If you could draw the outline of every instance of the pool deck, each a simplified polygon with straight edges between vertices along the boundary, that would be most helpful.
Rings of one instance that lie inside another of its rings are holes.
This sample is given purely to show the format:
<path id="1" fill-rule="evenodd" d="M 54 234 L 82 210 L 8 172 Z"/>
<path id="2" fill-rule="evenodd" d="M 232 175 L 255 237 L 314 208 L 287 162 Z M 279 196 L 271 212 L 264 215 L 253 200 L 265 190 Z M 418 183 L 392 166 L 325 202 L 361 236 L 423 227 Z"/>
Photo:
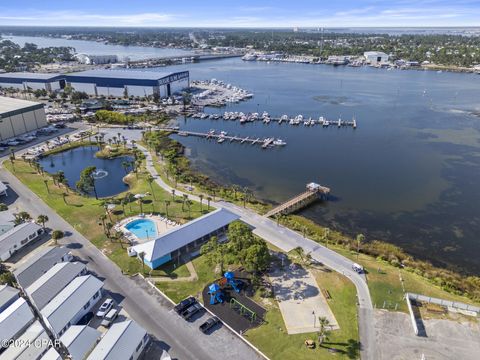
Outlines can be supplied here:
<path id="1" fill-rule="evenodd" d="M 177 223 L 164 217 L 156 215 L 143 215 L 145 216 L 138 215 L 140 216 L 135 216 L 124 219 L 118 223 L 114 226 L 114 230 L 121 231 L 128 240 L 134 245 L 142 244 L 152 240 L 175 227 L 181 225 Z M 144 238 L 140 238 L 138 237 L 127 229 L 126 226 L 130 223 L 137 220 L 148 220 L 153 221 L 156 227 L 157 233 L 156 237 Z"/>

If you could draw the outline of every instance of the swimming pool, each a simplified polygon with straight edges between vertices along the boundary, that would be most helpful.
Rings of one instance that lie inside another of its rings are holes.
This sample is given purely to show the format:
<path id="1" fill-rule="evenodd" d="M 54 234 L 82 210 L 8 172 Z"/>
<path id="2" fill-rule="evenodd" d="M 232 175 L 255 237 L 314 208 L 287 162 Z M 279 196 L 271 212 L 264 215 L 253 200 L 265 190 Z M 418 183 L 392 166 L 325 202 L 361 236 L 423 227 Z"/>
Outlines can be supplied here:
<path id="1" fill-rule="evenodd" d="M 138 219 L 130 222 L 124 227 L 140 239 L 147 239 L 145 238 L 154 239 L 157 235 L 157 229 L 154 221 L 147 219 Z"/>

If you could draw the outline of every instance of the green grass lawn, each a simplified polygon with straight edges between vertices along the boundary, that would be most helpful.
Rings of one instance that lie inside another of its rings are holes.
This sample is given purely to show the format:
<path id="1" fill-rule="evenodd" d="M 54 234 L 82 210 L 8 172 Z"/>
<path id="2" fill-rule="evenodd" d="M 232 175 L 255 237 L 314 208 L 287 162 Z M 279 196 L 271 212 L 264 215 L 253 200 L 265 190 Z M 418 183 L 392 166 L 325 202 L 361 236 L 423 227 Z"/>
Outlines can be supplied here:
<path id="1" fill-rule="evenodd" d="M 128 274 L 132 274 L 143 271 L 141 262 L 135 258 L 128 257 L 126 250 L 127 244 L 123 244 L 116 240 L 111 240 L 106 237 L 99 219 L 105 212 L 102 199 L 97 200 L 92 197 L 82 196 L 69 189 L 64 203 L 62 194 L 68 190 L 63 187 L 59 187 L 55 185 L 48 174 L 40 175 L 27 163 L 21 160 L 16 160 L 13 165 L 8 161 L 4 162 L 4 166 L 35 193 L 49 206 L 54 210 L 102 251 L 124 271 Z M 149 192 L 153 194 L 146 197 L 142 209 L 144 213 L 152 212 L 166 215 L 166 200 L 171 201 L 168 210 L 168 217 L 182 224 L 207 212 L 205 204 L 201 209 L 199 203 L 193 202 L 189 212 L 186 205 L 182 211 L 182 198 L 176 197 L 174 202 L 171 194 L 165 191 L 154 182 L 151 188 L 146 180 L 147 174 L 143 167 L 137 177 L 131 173 L 126 179 L 130 187 L 128 191 L 133 194 Z M 111 216 L 111 222 L 115 223 L 126 217 L 137 215 L 141 212 L 140 205 L 136 201 L 128 204 L 123 208 L 119 204 Z M 188 270 L 180 268 L 174 271 L 167 265 L 151 272 L 151 276 L 165 276 L 169 274 L 173 277 L 188 275 Z M 112 198 L 119 199 L 125 196 L 126 192 Z M 45 184 L 43 180 L 47 180 L 48 190 Z"/>
<path id="2" fill-rule="evenodd" d="M 317 340 L 317 333 L 288 335 L 283 320 L 281 313 L 276 302 L 272 299 L 261 302 L 268 310 L 265 324 L 257 328 L 249 330 L 246 334 L 246 338 L 272 359 L 283 359 L 287 360 L 335 358 L 342 359 L 358 359 L 358 333 L 356 299 L 356 291 L 354 285 L 346 278 L 338 273 L 313 270 L 312 272 L 315 276 L 320 288 L 328 289 L 332 297 L 329 304 L 340 326 L 339 330 L 332 331 L 322 347 L 314 349 L 307 349 L 304 344 L 305 339 Z M 335 348 L 339 352 L 333 353 L 328 351 L 326 347 Z"/>

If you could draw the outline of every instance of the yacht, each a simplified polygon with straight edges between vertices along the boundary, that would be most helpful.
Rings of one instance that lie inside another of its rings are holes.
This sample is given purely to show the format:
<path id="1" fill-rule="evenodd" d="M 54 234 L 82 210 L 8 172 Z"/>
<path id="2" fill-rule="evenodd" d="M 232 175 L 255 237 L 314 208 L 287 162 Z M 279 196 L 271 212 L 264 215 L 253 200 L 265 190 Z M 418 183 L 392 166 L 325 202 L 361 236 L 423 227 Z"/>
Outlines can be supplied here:
<path id="1" fill-rule="evenodd" d="M 277 146 L 285 146 L 286 144 L 286 142 L 281 139 L 277 139 L 273 141 L 273 144 Z"/>
<path id="2" fill-rule="evenodd" d="M 221 144 L 222 143 L 226 140 L 225 139 L 224 137 L 219 137 L 217 141 L 217 142 Z"/>
<path id="3" fill-rule="evenodd" d="M 257 59 L 257 55 L 253 54 L 247 54 L 242 57 L 242 60 L 247 61 L 255 61 Z"/>

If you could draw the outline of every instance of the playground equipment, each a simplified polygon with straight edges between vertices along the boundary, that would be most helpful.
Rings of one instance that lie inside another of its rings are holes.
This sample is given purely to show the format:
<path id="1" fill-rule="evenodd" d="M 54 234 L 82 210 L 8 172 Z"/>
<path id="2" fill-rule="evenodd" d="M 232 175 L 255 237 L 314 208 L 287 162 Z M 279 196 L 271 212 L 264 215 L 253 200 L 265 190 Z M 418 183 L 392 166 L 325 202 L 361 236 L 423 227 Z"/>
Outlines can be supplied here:
<path id="1" fill-rule="evenodd" d="M 225 272 L 224 277 L 227 281 L 228 284 L 233 288 L 235 292 L 239 293 L 240 291 L 241 282 L 237 280 L 235 280 L 235 276 L 234 273 L 229 271 L 230 272 Z"/>
<path id="2" fill-rule="evenodd" d="M 221 303 L 223 303 L 224 300 L 223 299 L 221 290 L 220 286 L 216 283 L 212 283 L 209 287 L 209 291 L 208 294 L 210 294 L 210 304 L 212 305 L 216 303 L 216 302 Z"/>
<path id="3" fill-rule="evenodd" d="M 241 314 L 242 315 L 246 316 L 251 320 L 249 321 L 253 322 L 256 320 L 257 314 L 253 311 L 244 305 L 239 302 L 234 298 L 231 298 L 230 303 L 230 307 Z"/>

